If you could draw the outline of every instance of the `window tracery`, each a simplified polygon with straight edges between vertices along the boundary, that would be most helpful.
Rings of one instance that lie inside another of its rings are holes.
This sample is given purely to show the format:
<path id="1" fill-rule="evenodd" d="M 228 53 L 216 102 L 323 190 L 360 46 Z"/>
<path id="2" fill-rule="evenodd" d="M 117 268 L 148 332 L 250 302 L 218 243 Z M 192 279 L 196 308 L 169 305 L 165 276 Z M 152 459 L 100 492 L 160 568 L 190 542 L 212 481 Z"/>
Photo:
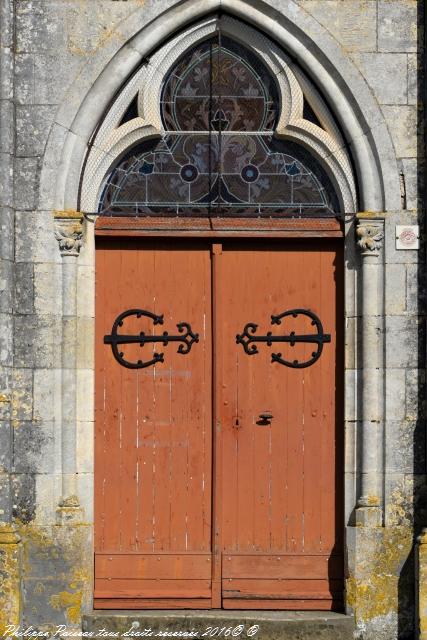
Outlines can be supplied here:
<path id="1" fill-rule="evenodd" d="M 98 211 L 103 215 L 257 216 L 335 216 L 339 210 L 338 198 L 326 172 L 309 151 L 295 141 L 278 137 L 274 134 L 280 115 L 280 96 L 275 77 L 261 60 L 248 49 L 227 36 L 217 34 L 193 48 L 178 60 L 165 78 L 160 97 L 161 118 L 164 130 L 161 136 L 139 142 L 124 155 L 106 178 Z"/>

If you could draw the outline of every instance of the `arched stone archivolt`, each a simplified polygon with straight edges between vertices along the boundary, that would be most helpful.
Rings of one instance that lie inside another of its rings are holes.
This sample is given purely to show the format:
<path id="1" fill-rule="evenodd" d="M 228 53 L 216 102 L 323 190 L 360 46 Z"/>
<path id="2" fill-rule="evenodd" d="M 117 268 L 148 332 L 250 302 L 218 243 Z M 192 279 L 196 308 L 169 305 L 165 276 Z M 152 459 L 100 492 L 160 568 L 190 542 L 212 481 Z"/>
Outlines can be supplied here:
<path id="1" fill-rule="evenodd" d="M 279 94 L 279 113 L 275 134 L 277 138 L 294 141 L 309 151 L 324 168 L 332 181 L 339 200 L 340 213 L 350 214 L 357 212 L 356 193 L 350 161 L 343 139 L 329 110 L 316 89 L 301 70 L 274 43 L 254 29 L 229 16 L 214 16 L 203 21 L 178 35 L 158 50 L 122 90 L 112 105 L 100 127 L 92 144 L 86 160 L 81 193 L 81 211 L 92 213 L 98 212 L 99 200 L 105 177 L 121 156 L 135 143 L 161 136 L 165 132 L 161 114 L 161 92 L 166 77 L 177 60 L 188 50 L 219 32 L 253 52 L 264 64 L 276 81 Z M 126 111 L 135 99 L 137 103 L 137 116 L 121 124 Z M 318 124 L 305 118 L 303 112 L 305 100 L 317 118 Z"/>

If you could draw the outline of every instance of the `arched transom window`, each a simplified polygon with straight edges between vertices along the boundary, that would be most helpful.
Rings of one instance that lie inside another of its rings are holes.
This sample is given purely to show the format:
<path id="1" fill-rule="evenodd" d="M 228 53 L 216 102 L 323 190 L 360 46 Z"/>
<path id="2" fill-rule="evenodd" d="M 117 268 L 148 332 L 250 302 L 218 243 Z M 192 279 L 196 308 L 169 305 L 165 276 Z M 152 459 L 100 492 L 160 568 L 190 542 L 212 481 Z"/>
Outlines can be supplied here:
<path id="1" fill-rule="evenodd" d="M 339 200 L 327 171 L 307 146 L 276 130 L 281 113 L 283 97 L 276 76 L 253 51 L 229 37 L 216 34 L 187 51 L 167 73 L 160 89 L 160 115 L 162 127 L 158 135 L 142 138 L 121 154 L 104 181 L 98 208 L 100 215 L 129 216 L 235 216 L 302 217 L 336 216 L 340 211 Z M 137 102 L 130 105 L 119 124 L 123 127 L 137 114 Z M 321 126 L 313 112 L 307 109 L 305 114 L 320 130 Z"/>

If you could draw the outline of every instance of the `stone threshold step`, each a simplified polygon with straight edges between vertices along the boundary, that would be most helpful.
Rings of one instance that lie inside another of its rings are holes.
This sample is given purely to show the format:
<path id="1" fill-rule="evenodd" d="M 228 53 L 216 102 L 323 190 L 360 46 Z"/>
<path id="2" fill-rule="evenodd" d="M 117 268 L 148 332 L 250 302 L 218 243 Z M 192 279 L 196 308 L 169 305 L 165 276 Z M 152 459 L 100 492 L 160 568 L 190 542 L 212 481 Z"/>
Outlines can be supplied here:
<path id="1" fill-rule="evenodd" d="M 253 638 L 257 640 L 352 640 L 354 632 L 354 621 L 353 617 L 338 613 L 314 611 L 277 611 L 187 610 L 146 610 L 142 611 L 98 611 L 82 616 L 82 631 L 91 632 L 91 639 L 107 640 L 127 638 L 137 640 L 144 638 L 181 638 L 189 640 L 201 640 L 212 638 Z"/>

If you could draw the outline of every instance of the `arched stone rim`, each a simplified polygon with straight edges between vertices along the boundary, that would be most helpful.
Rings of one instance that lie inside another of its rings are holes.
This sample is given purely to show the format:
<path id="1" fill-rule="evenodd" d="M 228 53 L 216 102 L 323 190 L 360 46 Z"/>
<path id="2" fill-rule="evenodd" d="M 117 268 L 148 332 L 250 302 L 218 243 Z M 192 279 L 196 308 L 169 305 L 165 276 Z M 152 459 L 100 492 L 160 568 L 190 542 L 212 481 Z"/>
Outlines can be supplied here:
<path id="1" fill-rule="evenodd" d="M 189 50 L 207 38 L 211 37 L 220 29 L 222 33 L 243 45 L 261 59 L 275 79 L 279 93 L 279 118 L 275 134 L 277 138 L 288 139 L 305 147 L 324 169 L 333 183 L 340 205 L 340 212 L 353 215 L 357 210 L 356 188 L 351 165 L 343 138 L 328 108 L 312 84 L 292 60 L 268 38 L 252 27 L 227 15 L 207 17 L 171 38 L 154 53 L 147 64 L 143 65 L 121 89 L 97 129 L 86 157 L 78 206 L 84 213 L 95 213 L 98 209 L 99 200 L 105 186 L 105 178 L 123 155 L 134 144 L 153 137 L 153 133 L 160 136 L 164 130 L 161 114 L 161 95 L 164 81 L 178 60 Z M 304 95 L 324 122 L 324 129 L 303 118 L 303 114 Z M 138 117 L 119 125 L 135 94 L 138 102 Z"/>
<path id="2" fill-rule="evenodd" d="M 315 77 L 317 86 L 332 109 L 350 149 L 359 184 L 360 209 L 375 211 L 398 210 L 400 206 L 398 171 L 392 143 L 381 111 L 362 76 L 329 33 L 317 21 L 294 2 L 288 2 L 281 14 L 262 0 L 186 0 L 175 5 L 136 32 L 135 27 L 139 12 L 143 18 L 144 7 L 139 8 L 119 26 L 120 32 L 127 41 L 104 65 L 103 70 L 95 80 L 93 69 L 100 68 L 100 52 L 89 65 L 85 74 L 79 76 L 72 85 L 58 112 L 48 140 L 41 180 L 42 209 L 50 208 L 59 210 L 76 209 L 81 171 L 88 146 L 96 126 L 102 118 L 109 104 L 123 84 L 123 78 L 129 77 L 147 55 L 151 54 L 159 45 L 189 24 L 215 11 L 221 10 L 252 25 L 267 35 L 289 54 L 310 77 Z M 55 186 L 52 185 L 52 168 L 57 164 Z M 85 97 L 81 97 L 85 83 L 88 87 Z M 58 164 L 58 147 L 63 150 Z"/>

